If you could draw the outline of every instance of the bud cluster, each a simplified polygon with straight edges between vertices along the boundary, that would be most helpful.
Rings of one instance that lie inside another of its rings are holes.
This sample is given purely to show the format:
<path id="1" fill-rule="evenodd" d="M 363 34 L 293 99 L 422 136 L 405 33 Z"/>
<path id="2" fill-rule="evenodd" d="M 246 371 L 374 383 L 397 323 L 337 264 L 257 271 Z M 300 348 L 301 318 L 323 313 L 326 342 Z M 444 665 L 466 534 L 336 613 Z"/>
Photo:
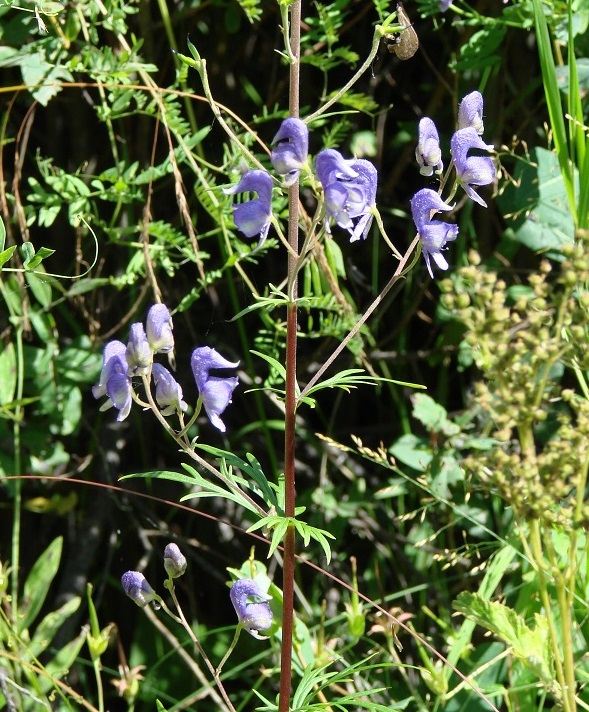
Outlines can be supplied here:
<path id="1" fill-rule="evenodd" d="M 538 272 L 529 276 L 528 285 L 509 286 L 495 273 L 480 269 L 480 257 L 474 252 L 469 257 L 470 264 L 459 271 L 455 279 L 442 282 L 443 304 L 463 322 L 466 328 L 465 339 L 484 378 L 474 388 L 475 408 L 485 420 L 484 428 L 498 443 L 492 450 L 470 455 L 463 464 L 488 487 L 497 490 L 519 516 L 567 526 L 576 526 L 589 522 L 589 507 L 577 507 L 575 495 L 581 498 L 589 453 L 589 402 L 563 386 L 565 370 L 569 366 L 586 372 L 589 367 L 587 340 L 589 333 L 589 294 L 584 286 L 589 278 L 588 241 L 563 247 L 564 260 L 555 276 L 548 260 L 541 263 Z"/>

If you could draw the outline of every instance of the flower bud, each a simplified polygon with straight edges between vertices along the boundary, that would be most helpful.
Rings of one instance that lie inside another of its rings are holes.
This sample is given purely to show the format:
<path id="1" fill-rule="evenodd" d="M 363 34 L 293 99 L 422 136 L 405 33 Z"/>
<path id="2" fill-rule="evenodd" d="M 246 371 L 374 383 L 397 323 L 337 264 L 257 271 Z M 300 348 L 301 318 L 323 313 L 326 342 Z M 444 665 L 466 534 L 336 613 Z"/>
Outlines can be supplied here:
<path id="1" fill-rule="evenodd" d="M 177 578 L 183 575 L 187 567 L 187 561 L 185 557 L 181 552 L 178 546 L 174 543 L 170 543 L 165 547 L 164 554 L 164 567 L 168 575 L 172 578 Z"/>
<path id="2" fill-rule="evenodd" d="M 134 571 L 128 571 L 121 577 L 121 583 L 126 594 L 139 606 L 143 608 L 150 602 L 159 598 L 158 596 L 147 581 L 142 573 Z"/>

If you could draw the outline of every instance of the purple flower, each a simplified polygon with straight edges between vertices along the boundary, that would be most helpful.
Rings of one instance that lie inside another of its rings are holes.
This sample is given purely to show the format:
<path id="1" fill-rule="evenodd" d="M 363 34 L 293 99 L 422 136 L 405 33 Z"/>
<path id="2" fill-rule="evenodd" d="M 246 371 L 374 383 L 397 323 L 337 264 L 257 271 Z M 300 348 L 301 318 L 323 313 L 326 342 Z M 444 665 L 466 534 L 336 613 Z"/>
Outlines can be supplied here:
<path id="1" fill-rule="evenodd" d="M 128 366 L 127 376 L 137 375 L 138 376 L 147 374 L 151 365 L 153 358 L 153 354 L 146 336 L 143 324 L 139 323 L 133 323 L 130 328 L 130 332 L 129 341 L 126 348 L 126 358 Z"/>
<path id="2" fill-rule="evenodd" d="M 276 172 L 284 177 L 284 185 L 288 187 L 294 184 L 298 177 L 301 169 L 307 160 L 308 148 L 308 137 L 309 133 L 307 125 L 300 119 L 291 117 L 284 120 L 272 142 L 273 148 L 271 156 L 271 162 Z"/>
<path id="3" fill-rule="evenodd" d="M 147 581 L 142 573 L 134 571 L 127 571 L 121 578 L 121 582 L 126 595 L 130 597 L 137 605 L 143 608 L 151 601 L 159 599 L 159 597 L 155 592 Z"/>
<path id="4" fill-rule="evenodd" d="M 146 322 L 146 330 L 147 340 L 151 349 L 155 353 L 167 353 L 173 350 L 174 346 L 174 340 L 172 332 L 173 327 L 171 315 L 167 307 L 163 304 L 155 304 L 149 309 Z"/>
<path id="5" fill-rule="evenodd" d="M 351 242 L 366 238 L 373 218 L 373 211 L 375 207 L 377 183 L 377 171 L 373 164 L 364 159 L 350 160 L 344 159 L 339 152 L 333 149 L 326 149 L 317 155 L 315 164 L 318 177 L 323 186 L 326 210 L 325 223 L 326 229 L 329 233 L 329 220 L 331 216 L 339 226 L 349 231 Z"/>
<path id="6" fill-rule="evenodd" d="M 222 378 L 208 375 L 211 369 L 228 368 L 236 368 L 240 362 L 230 362 L 218 353 L 215 349 L 208 347 L 201 347 L 194 350 L 191 357 L 191 366 L 199 393 L 199 395 L 211 424 L 222 432 L 226 432 L 226 427 L 220 417 L 231 401 L 232 394 L 238 383 L 238 377 Z"/>
<path id="7" fill-rule="evenodd" d="M 490 157 L 475 156 L 467 157 L 468 151 L 473 148 L 488 150 L 492 150 L 493 146 L 484 143 L 474 128 L 470 127 L 456 131 L 451 138 L 451 146 L 452 160 L 456 169 L 457 176 L 462 186 L 469 197 L 484 207 L 488 207 L 486 203 L 475 191 L 472 186 L 483 186 L 492 183 L 495 178 L 495 167 Z"/>
<path id="8" fill-rule="evenodd" d="M 152 369 L 152 375 L 156 385 L 155 398 L 159 406 L 162 410 L 162 415 L 168 416 L 178 411 L 186 412 L 187 404 L 182 400 L 183 396 L 182 389 L 172 375 L 166 368 L 155 362 Z"/>
<path id="9" fill-rule="evenodd" d="M 260 170 L 253 170 L 244 174 L 238 184 L 232 188 L 224 189 L 224 193 L 228 195 L 247 192 L 257 192 L 258 197 L 233 206 L 235 224 L 239 231 L 249 238 L 259 235 L 258 249 L 266 239 L 270 227 L 271 213 L 272 179 L 266 171 Z"/>
<path id="10" fill-rule="evenodd" d="M 262 591 L 257 583 L 253 579 L 244 578 L 235 582 L 230 591 L 230 598 L 238 617 L 239 623 L 254 637 L 258 639 L 266 639 L 257 632 L 268 629 L 272 624 L 272 613 L 267 602 L 273 598 Z"/>
<path id="11" fill-rule="evenodd" d="M 130 379 L 127 375 L 129 369 L 126 357 L 126 347 L 122 342 L 115 340 L 106 343 L 103 352 L 103 364 L 99 381 L 92 389 L 93 394 L 95 398 L 100 398 L 105 395 L 109 398 L 100 408 L 101 412 L 114 406 L 119 412 L 117 416 L 117 421 L 123 421 L 129 414 L 132 403 L 132 392 Z"/>
<path id="12" fill-rule="evenodd" d="M 440 11 L 445 12 L 450 6 L 452 2 L 452 0 L 438 0 L 438 4 Z"/>
<path id="13" fill-rule="evenodd" d="M 480 92 L 473 91 L 462 99 L 459 105 L 458 116 L 458 129 L 473 127 L 480 136 L 484 132 L 483 116 L 483 98 Z"/>
<path id="14" fill-rule="evenodd" d="M 434 123 L 429 117 L 424 117 L 419 121 L 418 142 L 415 154 L 418 163 L 420 167 L 420 173 L 425 176 L 431 176 L 435 168 L 437 173 L 442 173 L 443 169 L 443 164 L 441 158 L 441 152 L 438 133 Z"/>
<path id="15" fill-rule="evenodd" d="M 430 258 L 431 257 L 439 268 L 443 270 L 448 269 L 448 264 L 442 253 L 448 242 L 455 240 L 458 234 L 458 227 L 455 225 L 431 219 L 431 211 L 450 211 L 452 207 L 443 201 L 437 193 L 430 189 L 422 189 L 415 194 L 411 200 L 411 208 L 413 219 L 420 237 L 423 255 L 425 259 L 427 268 L 433 279 L 433 273 Z"/>
<path id="16" fill-rule="evenodd" d="M 164 567 L 168 575 L 172 578 L 177 578 L 183 575 L 187 567 L 187 561 L 185 557 L 181 552 L 178 546 L 174 543 L 170 543 L 165 547 L 164 554 Z"/>

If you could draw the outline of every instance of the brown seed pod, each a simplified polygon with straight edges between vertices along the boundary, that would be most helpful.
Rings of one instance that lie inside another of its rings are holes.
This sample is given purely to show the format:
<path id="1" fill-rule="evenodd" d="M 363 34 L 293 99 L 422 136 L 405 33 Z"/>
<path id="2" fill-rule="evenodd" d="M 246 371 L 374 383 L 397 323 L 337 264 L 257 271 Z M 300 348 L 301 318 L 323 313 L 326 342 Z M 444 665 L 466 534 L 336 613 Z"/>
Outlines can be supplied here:
<path id="1" fill-rule="evenodd" d="M 398 34 L 388 34 L 384 36 L 389 52 L 394 53 L 401 60 L 407 60 L 414 56 L 419 46 L 419 40 L 416 32 L 402 4 L 403 3 L 397 3 L 397 16 L 398 22 L 403 28 Z"/>

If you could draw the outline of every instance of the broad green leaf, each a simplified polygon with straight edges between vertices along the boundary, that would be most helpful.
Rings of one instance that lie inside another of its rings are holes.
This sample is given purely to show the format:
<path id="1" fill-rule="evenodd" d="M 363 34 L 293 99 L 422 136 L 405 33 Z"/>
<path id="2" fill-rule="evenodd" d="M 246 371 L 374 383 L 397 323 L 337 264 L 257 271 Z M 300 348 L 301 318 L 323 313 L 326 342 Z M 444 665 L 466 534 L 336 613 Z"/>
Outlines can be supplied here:
<path id="1" fill-rule="evenodd" d="M 513 652 L 527 667 L 545 683 L 551 684 L 554 678 L 553 668 L 554 668 L 548 628 L 548 622 L 545 616 L 535 613 L 535 627 L 531 628 L 526 625 L 523 618 L 515 611 L 507 606 L 498 602 L 492 602 L 477 594 L 462 592 L 454 602 L 454 608 L 459 611 L 482 627 L 492 632 L 505 643 L 512 648 Z"/>
<path id="2" fill-rule="evenodd" d="M 455 435 L 460 431 L 459 426 L 449 420 L 445 409 L 432 398 L 426 394 L 422 393 L 417 393 L 412 397 L 413 405 L 413 415 L 429 432 L 440 433 L 448 437 Z"/>
<path id="3" fill-rule="evenodd" d="M 557 157 L 553 153 L 542 148 L 535 148 L 530 153 L 530 162 L 520 162 L 514 173 L 514 183 L 507 186 L 503 194 L 497 197 L 497 201 L 505 217 L 509 232 L 515 240 L 535 252 L 548 252 L 558 258 L 562 246 L 573 241 L 574 235 L 574 222 L 567 196 L 567 192 Z"/>
<path id="4" fill-rule="evenodd" d="M 74 596 L 57 610 L 46 615 L 36 628 L 32 639 L 29 646 L 29 652 L 36 657 L 46 650 L 51 643 L 54 637 L 63 624 L 78 610 L 82 599 L 78 596 Z"/>
<path id="5" fill-rule="evenodd" d="M 39 612 L 45 600 L 51 584 L 58 570 L 61 558 L 63 543 L 63 537 L 57 537 L 39 557 L 33 566 L 24 584 L 22 605 L 17 618 L 17 629 L 20 634 L 25 630 L 29 629 Z"/>
<path id="6" fill-rule="evenodd" d="M 47 309 L 50 307 L 52 300 L 52 286 L 53 278 L 44 276 L 42 274 L 25 271 L 25 278 L 31 291 L 40 305 Z"/>

